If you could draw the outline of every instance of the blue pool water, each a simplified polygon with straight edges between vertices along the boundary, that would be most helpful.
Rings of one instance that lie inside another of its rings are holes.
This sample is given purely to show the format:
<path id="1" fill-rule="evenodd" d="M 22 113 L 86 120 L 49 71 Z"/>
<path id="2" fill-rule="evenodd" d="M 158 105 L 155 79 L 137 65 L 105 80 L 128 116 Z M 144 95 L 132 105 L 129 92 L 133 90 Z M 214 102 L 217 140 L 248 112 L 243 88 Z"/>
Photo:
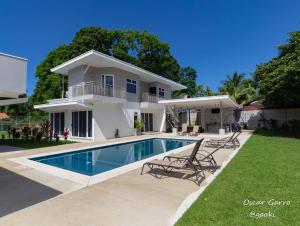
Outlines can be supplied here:
<path id="1" fill-rule="evenodd" d="M 141 160 L 178 148 L 179 148 L 197 141 L 192 140 L 157 138 L 149 139 L 132 142 L 89 149 L 71 152 L 45 156 L 30 159 L 45 164 L 57 167 L 75 172 L 90 176 L 94 175 Z"/>

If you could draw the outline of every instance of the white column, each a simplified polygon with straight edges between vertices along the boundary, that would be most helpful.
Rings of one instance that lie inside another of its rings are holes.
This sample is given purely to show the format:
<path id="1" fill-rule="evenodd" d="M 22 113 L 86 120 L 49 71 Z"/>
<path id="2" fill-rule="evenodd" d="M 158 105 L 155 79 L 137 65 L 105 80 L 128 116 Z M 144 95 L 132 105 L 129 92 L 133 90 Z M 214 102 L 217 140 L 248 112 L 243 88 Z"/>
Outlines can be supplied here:
<path id="1" fill-rule="evenodd" d="M 219 134 L 221 135 L 225 134 L 225 130 L 223 128 L 223 114 L 222 103 L 220 100 L 220 125 Z"/>

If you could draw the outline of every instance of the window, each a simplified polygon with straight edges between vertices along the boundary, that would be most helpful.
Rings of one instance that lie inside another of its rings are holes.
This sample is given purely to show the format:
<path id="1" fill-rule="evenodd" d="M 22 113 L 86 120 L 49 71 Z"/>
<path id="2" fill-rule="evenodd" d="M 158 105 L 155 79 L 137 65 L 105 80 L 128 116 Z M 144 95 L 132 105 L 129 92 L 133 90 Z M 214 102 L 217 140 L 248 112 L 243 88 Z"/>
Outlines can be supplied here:
<path id="1" fill-rule="evenodd" d="M 92 111 L 81 111 L 77 112 L 72 112 L 72 136 L 75 137 L 92 137 Z"/>
<path id="2" fill-rule="evenodd" d="M 65 118 L 64 113 L 65 112 L 60 112 L 62 113 L 51 113 L 50 118 L 51 125 L 52 129 L 53 132 L 57 132 L 58 134 L 63 135 L 64 131 Z"/>
<path id="3" fill-rule="evenodd" d="M 136 81 L 135 80 L 127 79 L 127 91 L 128 93 L 132 93 L 136 94 Z"/>
<path id="4" fill-rule="evenodd" d="M 164 97 L 165 95 L 165 89 L 161 88 L 159 88 L 159 95 L 160 97 Z"/>
<path id="5" fill-rule="evenodd" d="M 212 115 L 213 114 L 217 114 L 220 113 L 220 108 L 214 108 L 212 109 L 211 110 Z"/>

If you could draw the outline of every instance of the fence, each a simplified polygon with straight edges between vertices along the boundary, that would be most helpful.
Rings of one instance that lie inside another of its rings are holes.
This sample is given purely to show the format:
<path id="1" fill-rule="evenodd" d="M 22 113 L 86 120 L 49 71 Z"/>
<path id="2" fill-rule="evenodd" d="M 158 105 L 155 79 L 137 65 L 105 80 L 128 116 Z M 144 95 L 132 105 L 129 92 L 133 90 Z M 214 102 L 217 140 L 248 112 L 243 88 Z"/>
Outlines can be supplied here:
<path id="1" fill-rule="evenodd" d="M 297 108 L 293 109 L 272 109 L 250 110 L 244 110 L 237 112 L 238 121 L 242 124 L 246 124 L 249 129 L 254 129 L 258 127 L 259 125 L 264 127 L 267 125 L 263 125 L 264 121 L 267 120 L 272 120 L 276 121 L 277 125 L 281 127 L 284 123 L 288 123 L 291 120 L 300 120 L 300 108 Z"/>
<path id="2" fill-rule="evenodd" d="M 10 119 L 4 120 L 0 119 L 0 131 L 6 131 L 10 128 L 22 128 L 26 126 L 31 127 L 40 127 L 42 123 L 46 121 L 48 118 L 48 116 L 16 116 L 12 117 L 8 118 Z"/>

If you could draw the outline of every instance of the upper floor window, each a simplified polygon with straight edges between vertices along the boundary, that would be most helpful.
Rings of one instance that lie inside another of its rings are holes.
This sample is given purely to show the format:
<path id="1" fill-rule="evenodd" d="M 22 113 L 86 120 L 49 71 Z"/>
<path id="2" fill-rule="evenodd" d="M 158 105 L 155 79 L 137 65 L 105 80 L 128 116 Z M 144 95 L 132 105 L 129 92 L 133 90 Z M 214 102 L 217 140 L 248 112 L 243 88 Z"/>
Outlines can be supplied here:
<path id="1" fill-rule="evenodd" d="M 127 92 L 136 94 L 136 81 L 135 80 L 127 79 Z"/>
<path id="2" fill-rule="evenodd" d="M 165 89 L 161 88 L 159 88 L 159 92 L 158 93 L 160 97 L 165 97 Z"/>

